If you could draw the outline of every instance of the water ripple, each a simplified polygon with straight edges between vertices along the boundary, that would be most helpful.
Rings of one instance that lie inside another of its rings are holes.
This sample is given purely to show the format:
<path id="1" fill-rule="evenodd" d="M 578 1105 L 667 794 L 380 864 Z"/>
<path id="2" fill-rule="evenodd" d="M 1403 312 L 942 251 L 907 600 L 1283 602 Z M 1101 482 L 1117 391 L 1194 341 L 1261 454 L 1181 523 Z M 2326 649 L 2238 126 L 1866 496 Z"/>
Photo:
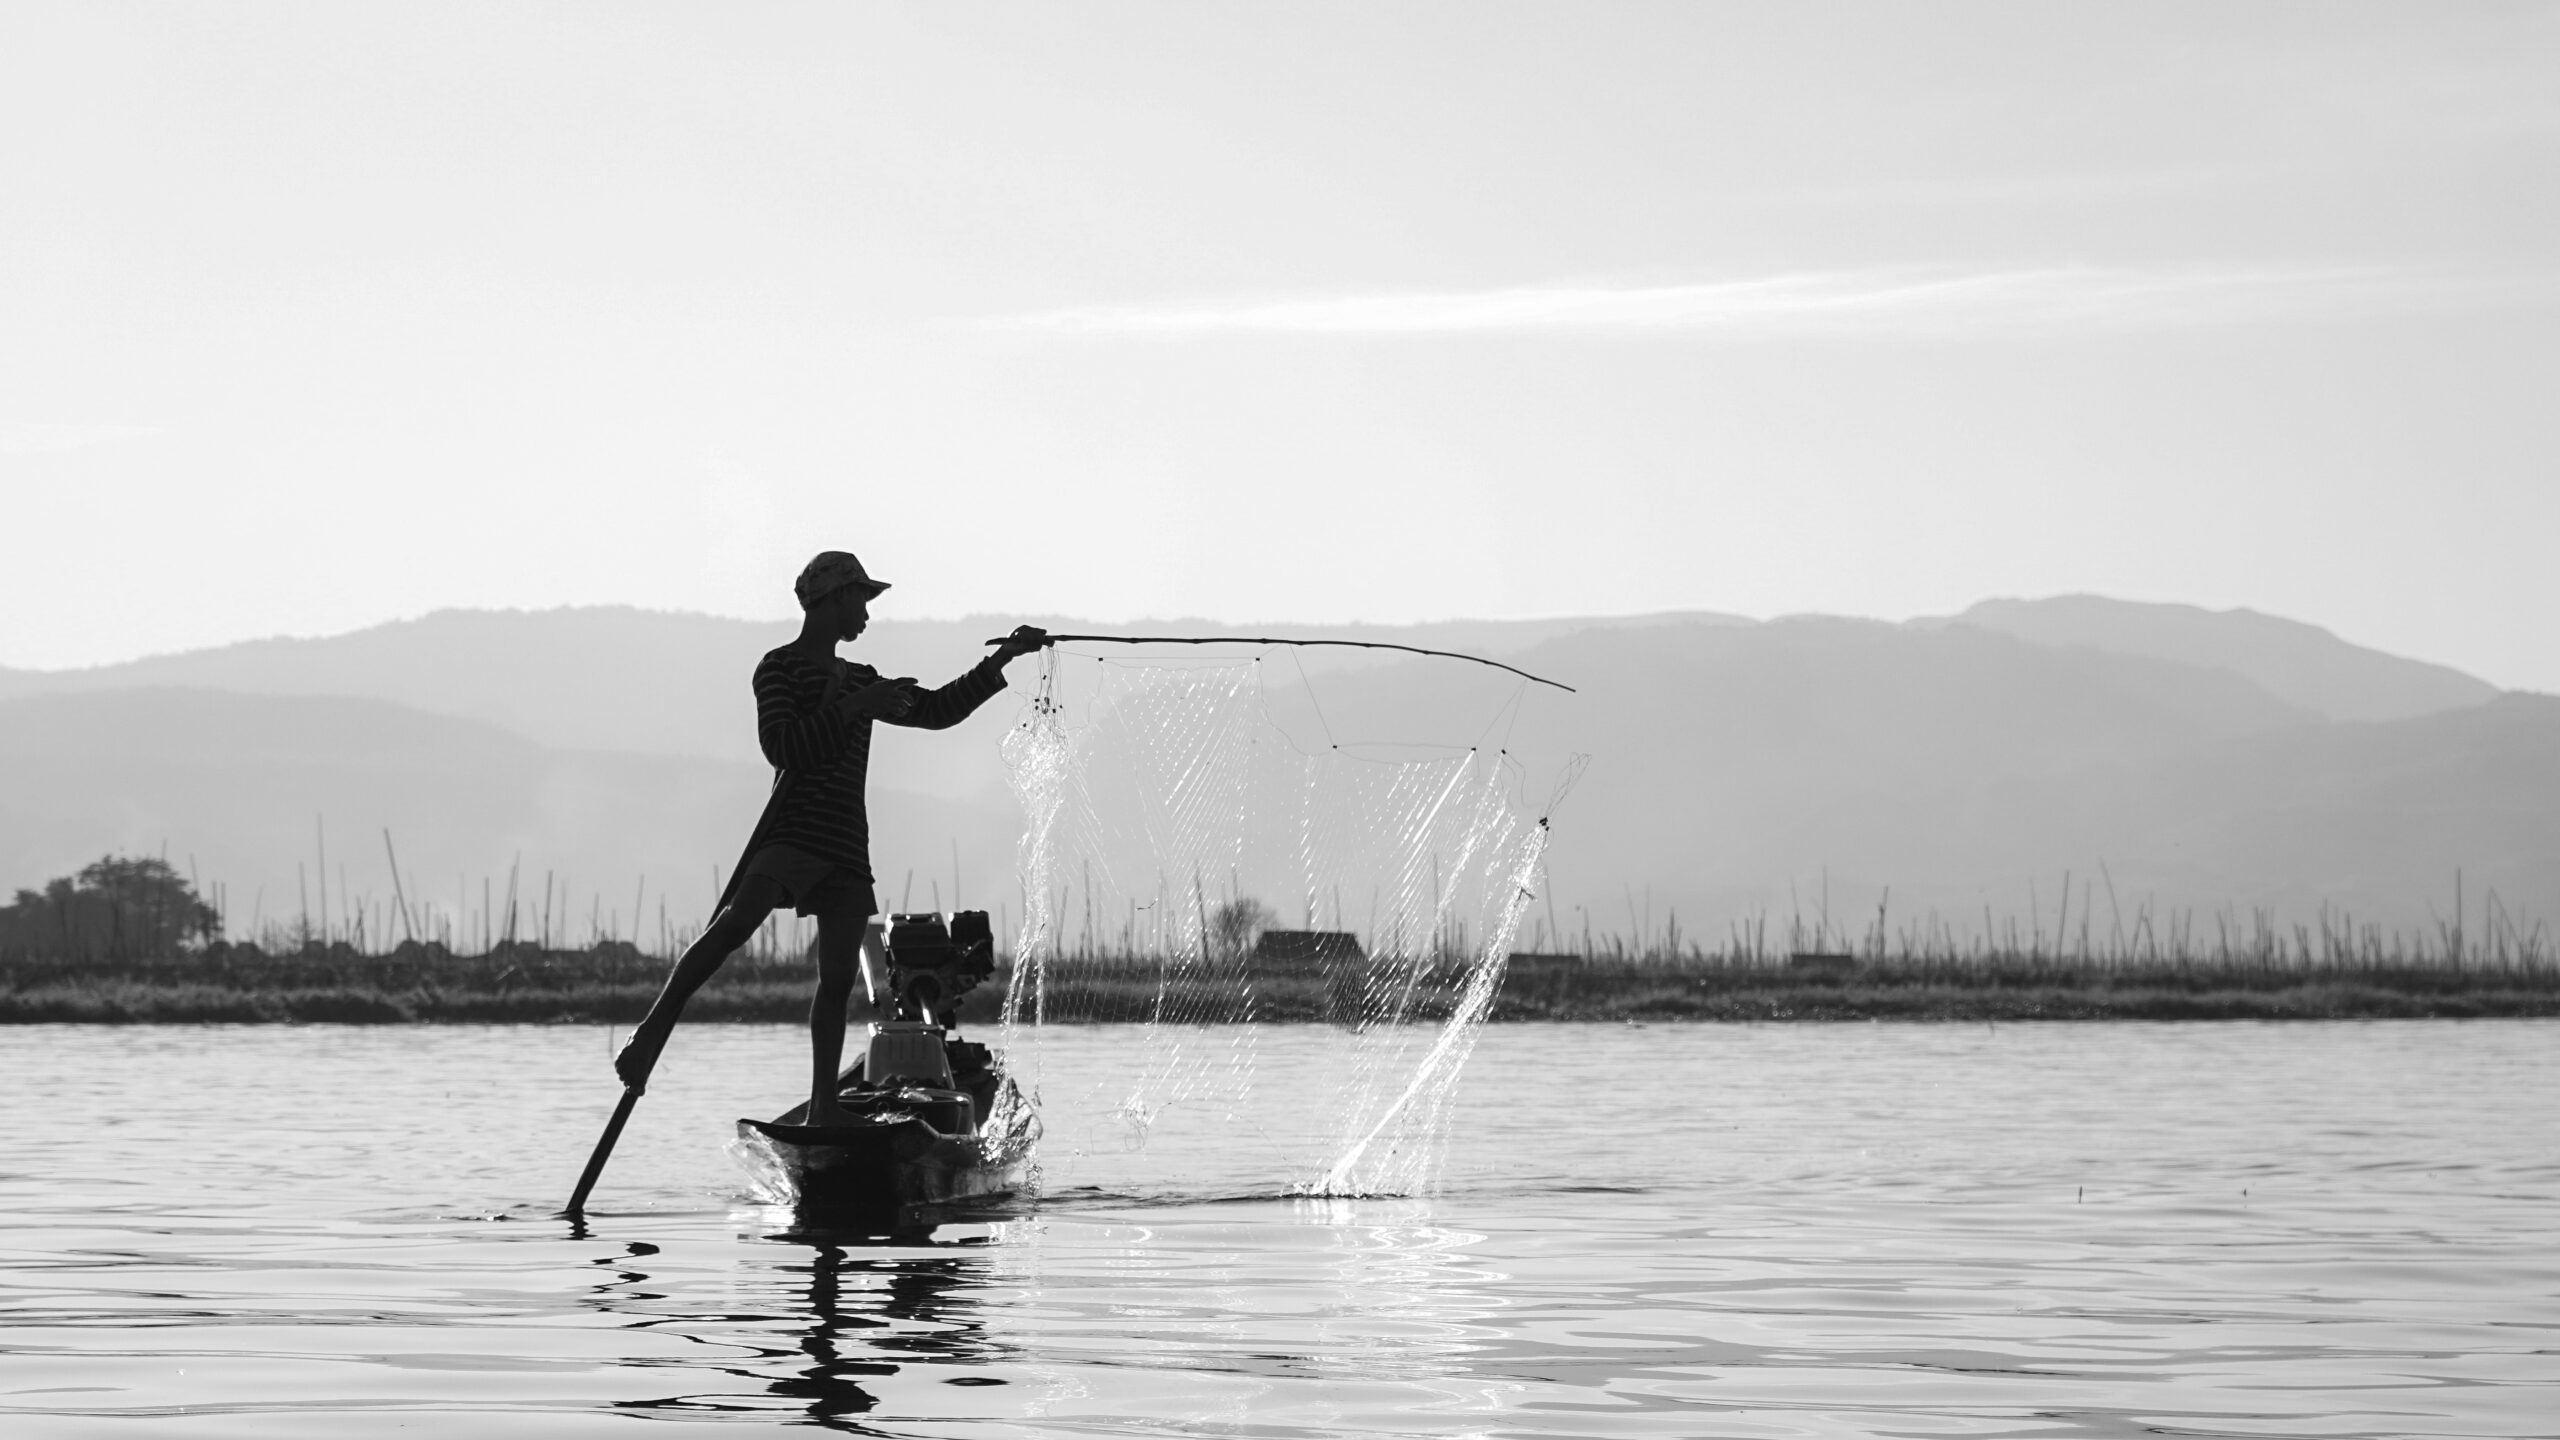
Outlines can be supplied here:
<path id="1" fill-rule="evenodd" d="M 744 1202 L 719 1142 L 800 1060 L 787 1029 L 684 1035 L 583 1226 L 549 1215 L 606 1102 L 595 1038 L 570 1030 L 14 1030 L 0 1056 L 9 1169 L 0 1173 L 0 1429 L 13 1435 L 340 1434 L 398 1425 L 427 1434 L 571 1435 L 617 1426 L 800 1423 L 865 1435 L 2328 1437 L 2551 1434 L 2560 1359 L 2560 1031 L 2545 1021 L 2449 1025 L 1706 1028 L 1493 1029 L 1464 1092 L 1446 1184 L 1430 1199 L 1309 1199 L 1198 1124 L 1185 1152 L 1092 1153 L 1038 1201 L 993 1208 L 918 1245 L 860 1243 Z M 1329 1031 L 1273 1034 L 1266 1052 L 1320 1061 Z M 1639 1084 L 1663 1099 L 1643 1113 L 1576 1101 Z M 1096 1029 L 1051 1050 L 1051 1066 L 1128 1037 Z"/>

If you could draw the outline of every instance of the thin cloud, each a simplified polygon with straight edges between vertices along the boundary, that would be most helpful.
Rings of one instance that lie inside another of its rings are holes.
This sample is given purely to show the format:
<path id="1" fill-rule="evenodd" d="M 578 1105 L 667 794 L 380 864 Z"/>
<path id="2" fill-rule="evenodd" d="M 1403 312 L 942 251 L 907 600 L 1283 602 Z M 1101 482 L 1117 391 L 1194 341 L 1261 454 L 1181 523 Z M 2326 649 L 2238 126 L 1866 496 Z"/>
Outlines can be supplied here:
<path id="1" fill-rule="evenodd" d="M 2363 267 L 2072 267 L 1985 271 L 1876 270 L 1813 272 L 1678 284 L 1620 285 L 1582 283 L 1314 298 L 1073 308 L 991 319 L 981 324 L 1008 331 L 1171 338 L 1243 334 L 1322 336 L 1412 336 L 1523 333 L 1682 334 L 1752 338 L 1812 335 L 1933 337 L 2005 332 L 2175 328 L 2285 318 L 2322 318 L 2548 299 L 2560 290 L 2550 276 L 2485 279 Z"/>
<path id="2" fill-rule="evenodd" d="M 125 443 L 158 434 L 160 427 L 150 426 L 11 421 L 0 420 L 0 455 L 17 456 L 69 453 Z"/>

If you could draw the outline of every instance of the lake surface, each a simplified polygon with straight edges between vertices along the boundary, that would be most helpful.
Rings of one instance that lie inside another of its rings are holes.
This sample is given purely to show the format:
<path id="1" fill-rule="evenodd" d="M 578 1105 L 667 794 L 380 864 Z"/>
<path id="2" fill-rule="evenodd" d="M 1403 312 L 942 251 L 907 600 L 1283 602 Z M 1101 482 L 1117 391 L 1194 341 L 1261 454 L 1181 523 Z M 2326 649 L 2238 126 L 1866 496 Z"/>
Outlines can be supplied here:
<path id="1" fill-rule="evenodd" d="M 1304 1143 L 1290 1079 L 1340 1057 L 1342 1037 L 1317 1027 L 1256 1032 L 1252 1113 L 1135 1133 L 1090 1109 L 1074 1081 L 1140 1032 L 1074 1029 L 1044 1046 L 1044 1095 L 1054 1102 L 1042 1198 L 915 1246 L 831 1245 L 750 1202 L 723 1147 L 735 1116 L 780 1110 L 806 1064 L 795 1030 L 704 1026 L 680 1034 L 578 1233 L 553 1213 L 615 1095 L 603 1028 L 0 1028 L 0 1435 L 644 1435 L 635 1425 L 812 1424 L 879 1435 L 1990 1436 L 2560 1435 L 2560 1023 L 2525 1021 L 2243 1025 L 1493 1027 L 1464 1074 L 1438 1193 L 1416 1199 L 1306 1200 L 1281 1193 Z"/>

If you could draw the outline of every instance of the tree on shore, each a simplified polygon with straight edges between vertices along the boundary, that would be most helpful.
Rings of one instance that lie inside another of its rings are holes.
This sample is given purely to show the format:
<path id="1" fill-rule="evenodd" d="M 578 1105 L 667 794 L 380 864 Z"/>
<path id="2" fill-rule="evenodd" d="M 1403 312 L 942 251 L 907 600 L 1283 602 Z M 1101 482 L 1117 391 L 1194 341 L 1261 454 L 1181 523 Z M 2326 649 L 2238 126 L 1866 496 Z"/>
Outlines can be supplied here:
<path id="1" fill-rule="evenodd" d="M 1250 954 L 1259 935 L 1275 921 L 1276 915 L 1260 901 L 1246 897 L 1225 902 L 1212 911 L 1210 919 L 1212 958 L 1227 963 L 1240 963 Z"/>
<path id="2" fill-rule="evenodd" d="M 156 858 L 107 855 L 71 876 L 53 879 L 40 891 L 19 889 L 12 903 L 0 909 L 0 956 L 47 956 L 70 959 L 161 958 L 221 940 L 222 919 L 166 861 Z"/>

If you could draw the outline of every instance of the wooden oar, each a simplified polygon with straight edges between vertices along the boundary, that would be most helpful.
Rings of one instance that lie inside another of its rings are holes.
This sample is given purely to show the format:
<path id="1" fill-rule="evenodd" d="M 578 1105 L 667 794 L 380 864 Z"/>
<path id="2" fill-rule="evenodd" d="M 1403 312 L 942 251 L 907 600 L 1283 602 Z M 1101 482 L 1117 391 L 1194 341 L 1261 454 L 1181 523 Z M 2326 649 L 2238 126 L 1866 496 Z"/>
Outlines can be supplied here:
<path id="1" fill-rule="evenodd" d="M 582 1217 L 586 1200 L 599 1178 L 637 1101 L 643 1092 L 641 1087 L 627 1086 L 592 1152 L 562 1215 L 573 1219 Z"/>

